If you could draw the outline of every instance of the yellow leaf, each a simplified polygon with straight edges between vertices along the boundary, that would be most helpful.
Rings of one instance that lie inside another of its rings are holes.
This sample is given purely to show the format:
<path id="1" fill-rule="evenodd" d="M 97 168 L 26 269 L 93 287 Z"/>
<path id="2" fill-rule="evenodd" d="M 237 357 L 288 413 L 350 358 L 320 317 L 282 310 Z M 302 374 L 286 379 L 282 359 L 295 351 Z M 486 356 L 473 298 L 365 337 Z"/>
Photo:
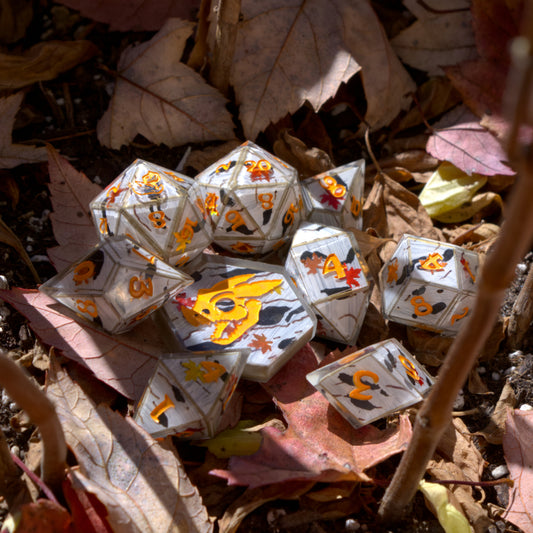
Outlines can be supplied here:
<path id="1" fill-rule="evenodd" d="M 434 217 L 437 220 L 444 223 L 458 223 L 467 220 L 482 210 L 494 204 L 501 210 L 503 210 L 503 202 L 500 195 L 492 192 L 478 193 L 472 200 L 450 211 Z"/>
<path id="2" fill-rule="evenodd" d="M 430 178 L 420 194 L 419 199 L 421 203 L 426 209 L 430 217 L 434 218 L 458 208 L 473 198 L 478 189 L 482 187 L 487 181 L 487 177 L 476 174 L 468 175 L 450 163 L 444 161 Z"/>
<path id="3" fill-rule="evenodd" d="M 194 444 L 205 447 L 218 458 L 228 458 L 232 456 L 237 456 L 250 455 L 256 452 L 260 447 L 262 440 L 261 434 L 257 431 L 246 430 L 257 423 L 254 421 L 240 421 L 235 428 L 223 431 L 213 438 L 199 442 Z"/>

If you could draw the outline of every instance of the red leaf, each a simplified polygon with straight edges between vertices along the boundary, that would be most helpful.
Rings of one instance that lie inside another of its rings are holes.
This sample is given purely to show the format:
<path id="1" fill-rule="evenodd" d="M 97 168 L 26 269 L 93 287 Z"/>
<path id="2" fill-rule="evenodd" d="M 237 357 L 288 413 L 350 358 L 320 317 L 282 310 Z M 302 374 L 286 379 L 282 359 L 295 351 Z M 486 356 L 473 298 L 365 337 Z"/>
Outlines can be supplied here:
<path id="1" fill-rule="evenodd" d="M 340 203 L 340 200 L 328 192 L 325 193 L 320 196 L 320 203 L 328 205 L 334 209 L 337 209 Z"/>
<path id="2" fill-rule="evenodd" d="M 52 262 L 58 271 L 63 270 L 79 258 L 98 242 L 98 236 L 90 214 L 89 203 L 101 190 L 99 186 L 91 182 L 83 173 L 79 172 L 51 146 L 48 146 L 48 153 L 50 182 L 49 187 L 53 210 L 50 217 L 55 238 L 60 246 L 49 249 L 48 254 Z"/>
<path id="3" fill-rule="evenodd" d="M 499 174 L 512 175 L 516 173 L 504 163 L 506 157 L 502 147 L 495 137 L 480 125 L 478 118 L 464 106 L 460 106 L 443 117 L 434 127 L 434 132 L 428 140 L 426 148 L 429 153 L 438 159 L 448 161 L 469 175 L 476 173 L 486 176 L 491 176 Z"/>
<path id="4" fill-rule="evenodd" d="M 352 268 L 345 270 L 346 276 L 346 282 L 350 287 L 351 288 L 360 286 L 360 283 L 357 281 L 361 272 L 361 269 L 356 269 Z"/>
<path id="5" fill-rule="evenodd" d="M 57 533 L 70 533 L 74 531 L 72 525 L 72 520 L 70 515 L 66 509 L 58 504 L 46 499 L 38 499 L 36 502 L 23 504 L 20 510 L 20 517 L 16 527 L 16 533 L 48 533 L 52 532 Z"/>
<path id="6" fill-rule="evenodd" d="M 316 358 L 310 346 L 306 344 L 265 387 L 273 396 L 288 423 L 288 428 L 283 432 L 271 427 L 262 430 L 263 441 L 260 450 L 251 456 L 231 457 L 228 470 L 212 470 L 212 474 L 225 478 L 230 485 L 248 485 L 252 488 L 277 482 L 303 480 L 330 482 L 345 480 L 371 480 L 363 471 L 405 449 L 411 434 L 410 423 L 406 417 L 401 417 L 399 427 L 382 431 L 371 425 L 356 430 L 339 414 L 332 408 L 327 400 L 306 381 L 305 375 L 317 367 Z"/>
<path id="7" fill-rule="evenodd" d="M 160 354 L 168 351 L 164 345 L 161 334 L 149 318 L 126 335 L 111 335 L 102 331 L 87 323 L 71 318 L 66 309 L 54 300 L 36 290 L 15 289 L 0 291 L 0 298 L 12 305 L 30 321 L 30 326 L 39 338 L 46 344 L 61 350 L 65 356 L 87 367 L 100 379 L 127 397 L 135 400 L 139 399 L 154 369 Z"/>

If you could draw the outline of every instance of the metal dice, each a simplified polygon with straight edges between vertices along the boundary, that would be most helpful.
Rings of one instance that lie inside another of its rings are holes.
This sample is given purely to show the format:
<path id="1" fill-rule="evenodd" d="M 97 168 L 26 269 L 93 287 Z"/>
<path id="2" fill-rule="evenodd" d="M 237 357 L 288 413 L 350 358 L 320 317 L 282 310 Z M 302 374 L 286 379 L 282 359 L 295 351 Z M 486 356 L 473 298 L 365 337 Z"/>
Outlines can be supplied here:
<path id="1" fill-rule="evenodd" d="M 359 253 L 359 246 L 353 234 L 332 226 L 326 226 L 305 222 L 295 234 L 285 265 L 295 282 L 304 292 L 318 318 L 317 335 L 347 344 L 354 344 L 359 334 L 368 305 L 372 286 L 367 266 Z"/>
<path id="2" fill-rule="evenodd" d="M 288 359 L 304 344 L 314 336 L 316 325 L 314 315 L 299 291 L 282 268 L 262 263 L 211 255 L 207 255 L 188 266 L 196 282 L 170 300 L 164 307 L 176 336 L 185 349 L 192 350 L 249 349 L 250 353 L 242 377 L 256 381 L 265 381 L 275 374 Z"/>
<path id="3" fill-rule="evenodd" d="M 291 238 L 304 216 L 301 192 L 296 170 L 271 154 L 250 142 L 246 142 L 199 174 L 196 178 L 204 197 L 204 205 L 210 215 L 214 229 L 214 240 L 216 244 L 236 254 L 251 255 L 267 253 L 281 246 Z"/>
<path id="4" fill-rule="evenodd" d="M 92 252 L 75 263 L 40 286 L 40 290 L 72 310 L 79 316 L 112 333 L 121 333 L 130 329 L 157 309 L 172 295 L 193 282 L 192 278 L 168 265 L 126 237 L 108 239 L 97 246 Z"/>
<path id="5" fill-rule="evenodd" d="M 306 179 L 302 183 L 304 194 L 304 200 L 308 214 L 309 221 L 346 228 L 362 229 L 362 200 L 364 185 L 364 177 L 365 161 L 361 159 Z"/>
<path id="6" fill-rule="evenodd" d="M 222 416 L 235 389 L 246 360 L 246 351 L 225 351 L 218 352 L 170 354 L 161 358 L 136 409 L 134 420 L 156 438 L 172 434 L 178 437 L 194 439 L 209 438 L 216 433 Z"/>
<path id="7" fill-rule="evenodd" d="M 479 265 L 478 253 L 454 245 L 404 234 L 391 258 L 381 272 L 383 313 L 390 320 L 412 326 L 450 334 L 457 332 L 464 318 L 468 316 L 474 302 Z"/>
<path id="8" fill-rule="evenodd" d="M 126 235 L 141 244 L 155 255 L 170 264 L 180 266 L 186 263 L 204 250 L 212 241 L 212 234 L 203 203 L 194 180 L 165 168 L 143 160 L 137 159 L 91 202 L 90 207 L 95 224 L 102 239 L 115 235 Z"/>
<path id="9" fill-rule="evenodd" d="M 395 339 L 388 339 L 346 356 L 332 363 L 307 374 L 306 379 L 325 396 L 328 400 L 353 426 L 357 428 L 419 402 L 429 390 L 433 383 L 432 379 L 401 344 Z"/>

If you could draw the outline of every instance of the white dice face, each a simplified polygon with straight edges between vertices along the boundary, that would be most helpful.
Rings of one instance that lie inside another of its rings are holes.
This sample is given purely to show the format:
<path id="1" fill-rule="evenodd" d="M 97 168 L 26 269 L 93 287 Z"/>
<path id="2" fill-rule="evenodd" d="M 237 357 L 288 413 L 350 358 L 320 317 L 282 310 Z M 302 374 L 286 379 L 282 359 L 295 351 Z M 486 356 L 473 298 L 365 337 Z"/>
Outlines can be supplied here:
<path id="1" fill-rule="evenodd" d="M 206 209 L 211 217 L 214 230 L 213 240 L 220 246 L 236 254 L 251 255 L 267 253 L 283 245 L 291 238 L 299 224 L 305 217 L 302 196 L 296 170 L 271 154 L 250 142 L 245 143 L 200 173 L 196 179 L 202 192 Z"/>
<path id="2" fill-rule="evenodd" d="M 295 234 L 284 266 L 304 293 L 318 318 L 317 335 L 347 344 L 354 344 L 359 334 L 368 305 L 372 285 L 366 264 L 360 255 L 358 243 L 352 233 L 343 231 L 336 227 L 304 222 Z"/>
<path id="3" fill-rule="evenodd" d="M 307 375 L 307 380 L 324 395 L 333 406 L 356 428 L 360 427 L 419 402 L 426 395 L 433 383 L 433 379 L 402 345 L 395 339 L 389 339 L 348 355 Z"/>
<path id="4" fill-rule="evenodd" d="M 175 266 L 180 266 L 188 262 L 204 250 L 212 241 L 211 227 L 204 209 L 203 201 L 192 179 L 155 164 L 138 159 L 131 165 L 92 201 L 90 205 L 93 218 L 102 240 L 110 236 L 126 235 L 148 249 L 156 256 Z"/>
<path id="5" fill-rule="evenodd" d="M 194 283 L 168 301 L 164 308 L 176 337 L 186 349 L 203 351 L 227 348 L 251 350 L 242 377 L 256 381 L 268 381 L 295 352 L 315 335 L 316 319 L 299 291 L 282 268 L 262 263 L 210 255 L 206 255 L 186 267 L 195 279 Z"/>
<path id="6" fill-rule="evenodd" d="M 446 243 L 405 235 L 400 241 L 391 259 L 384 267 L 381 274 L 383 310 L 384 315 L 390 320 L 408 325 L 448 334 L 456 334 L 463 320 L 469 313 L 474 303 L 479 265 L 478 255 L 474 252 Z"/>
<path id="7" fill-rule="evenodd" d="M 175 293 L 194 282 L 190 276 L 168 265 L 126 237 L 109 238 L 97 246 L 92 252 L 46 282 L 39 289 L 72 310 L 79 316 L 112 333 L 122 333 L 130 329 L 163 305 L 165 301 Z"/>
<path id="8" fill-rule="evenodd" d="M 365 162 L 361 159 L 306 179 L 302 183 L 304 198 L 309 221 L 348 229 L 353 228 L 362 229 L 362 210 Z"/>
<path id="9" fill-rule="evenodd" d="M 159 361 L 155 371 L 148 384 L 134 414 L 134 420 L 156 438 L 172 434 L 178 437 L 194 439 L 209 438 L 216 434 L 221 417 L 226 408 L 239 380 L 246 361 L 247 351 L 230 350 L 217 352 L 196 352 L 164 355 Z"/>

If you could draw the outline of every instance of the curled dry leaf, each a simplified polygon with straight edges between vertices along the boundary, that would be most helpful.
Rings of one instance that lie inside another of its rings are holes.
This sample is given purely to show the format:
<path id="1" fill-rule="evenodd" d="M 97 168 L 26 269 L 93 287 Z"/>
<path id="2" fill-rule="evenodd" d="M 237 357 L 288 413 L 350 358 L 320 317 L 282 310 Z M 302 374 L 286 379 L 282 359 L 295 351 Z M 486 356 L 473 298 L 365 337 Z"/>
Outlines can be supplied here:
<path id="1" fill-rule="evenodd" d="M 107 520 L 115 533 L 161 533 L 193 531 L 200 533 L 212 532 L 213 528 L 197 490 L 190 482 L 181 463 L 174 453 L 164 449 L 129 417 L 125 418 L 104 405 L 96 407 L 54 359 L 48 377 L 47 394 L 54 403 L 64 431 L 67 442 L 81 468 L 71 472 L 73 484 L 97 496 L 107 510 Z"/>
<path id="2" fill-rule="evenodd" d="M 48 161 L 50 181 L 49 185 L 50 195 L 53 211 L 50 215 L 54 236 L 59 246 L 48 249 L 47 253 L 56 269 L 60 271 L 69 266 L 85 254 L 99 241 L 90 213 L 89 206 L 90 201 L 101 191 L 101 187 L 93 183 L 82 173 L 78 171 L 52 147 L 48 146 Z"/>
<path id="3" fill-rule="evenodd" d="M 197 73 L 180 61 L 188 37 L 192 34 L 194 24 L 176 18 L 168 20 L 160 31 L 150 40 L 142 44 L 127 48 L 122 54 L 117 67 L 118 75 L 110 104 L 97 126 L 98 140 L 106 146 L 117 149 L 133 140 L 138 133 L 155 144 L 163 143 L 170 147 L 181 145 L 191 142 L 203 142 L 211 140 L 225 140 L 234 138 L 231 116 L 225 107 L 226 99 Z"/>
<path id="4" fill-rule="evenodd" d="M 0 115 L 2 119 L 0 122 L 0 168 L 12 168 L 22 164 L 39 162 L 46 160 L 46 149 L 43 147 L 36 147 L 12 143 L 12 132 L 15 118 L 24 97 L 23 91 L 0 99 Z"/>
<path id="5" fill-rule="evenodd" d="M 22 54 L 18 55 L 5 53 L 0 53 L 0 89 L 17 89 L 41 81 L 54 79 L 61 73 L 70 69 L 93 56 L 97 50 L 92 41 L 46 41 L 38 43 Z"/>
<path id="6" fill-rule="evenodd" d="M 185 167 L 191 167 L 198 173 L 204 170 L 209 166 L 226 155 L 241 144 L 239 140 L 233 140 L 214 146 L 209 146 L 200 150 L 192 150 L 185 163 Z"/>

